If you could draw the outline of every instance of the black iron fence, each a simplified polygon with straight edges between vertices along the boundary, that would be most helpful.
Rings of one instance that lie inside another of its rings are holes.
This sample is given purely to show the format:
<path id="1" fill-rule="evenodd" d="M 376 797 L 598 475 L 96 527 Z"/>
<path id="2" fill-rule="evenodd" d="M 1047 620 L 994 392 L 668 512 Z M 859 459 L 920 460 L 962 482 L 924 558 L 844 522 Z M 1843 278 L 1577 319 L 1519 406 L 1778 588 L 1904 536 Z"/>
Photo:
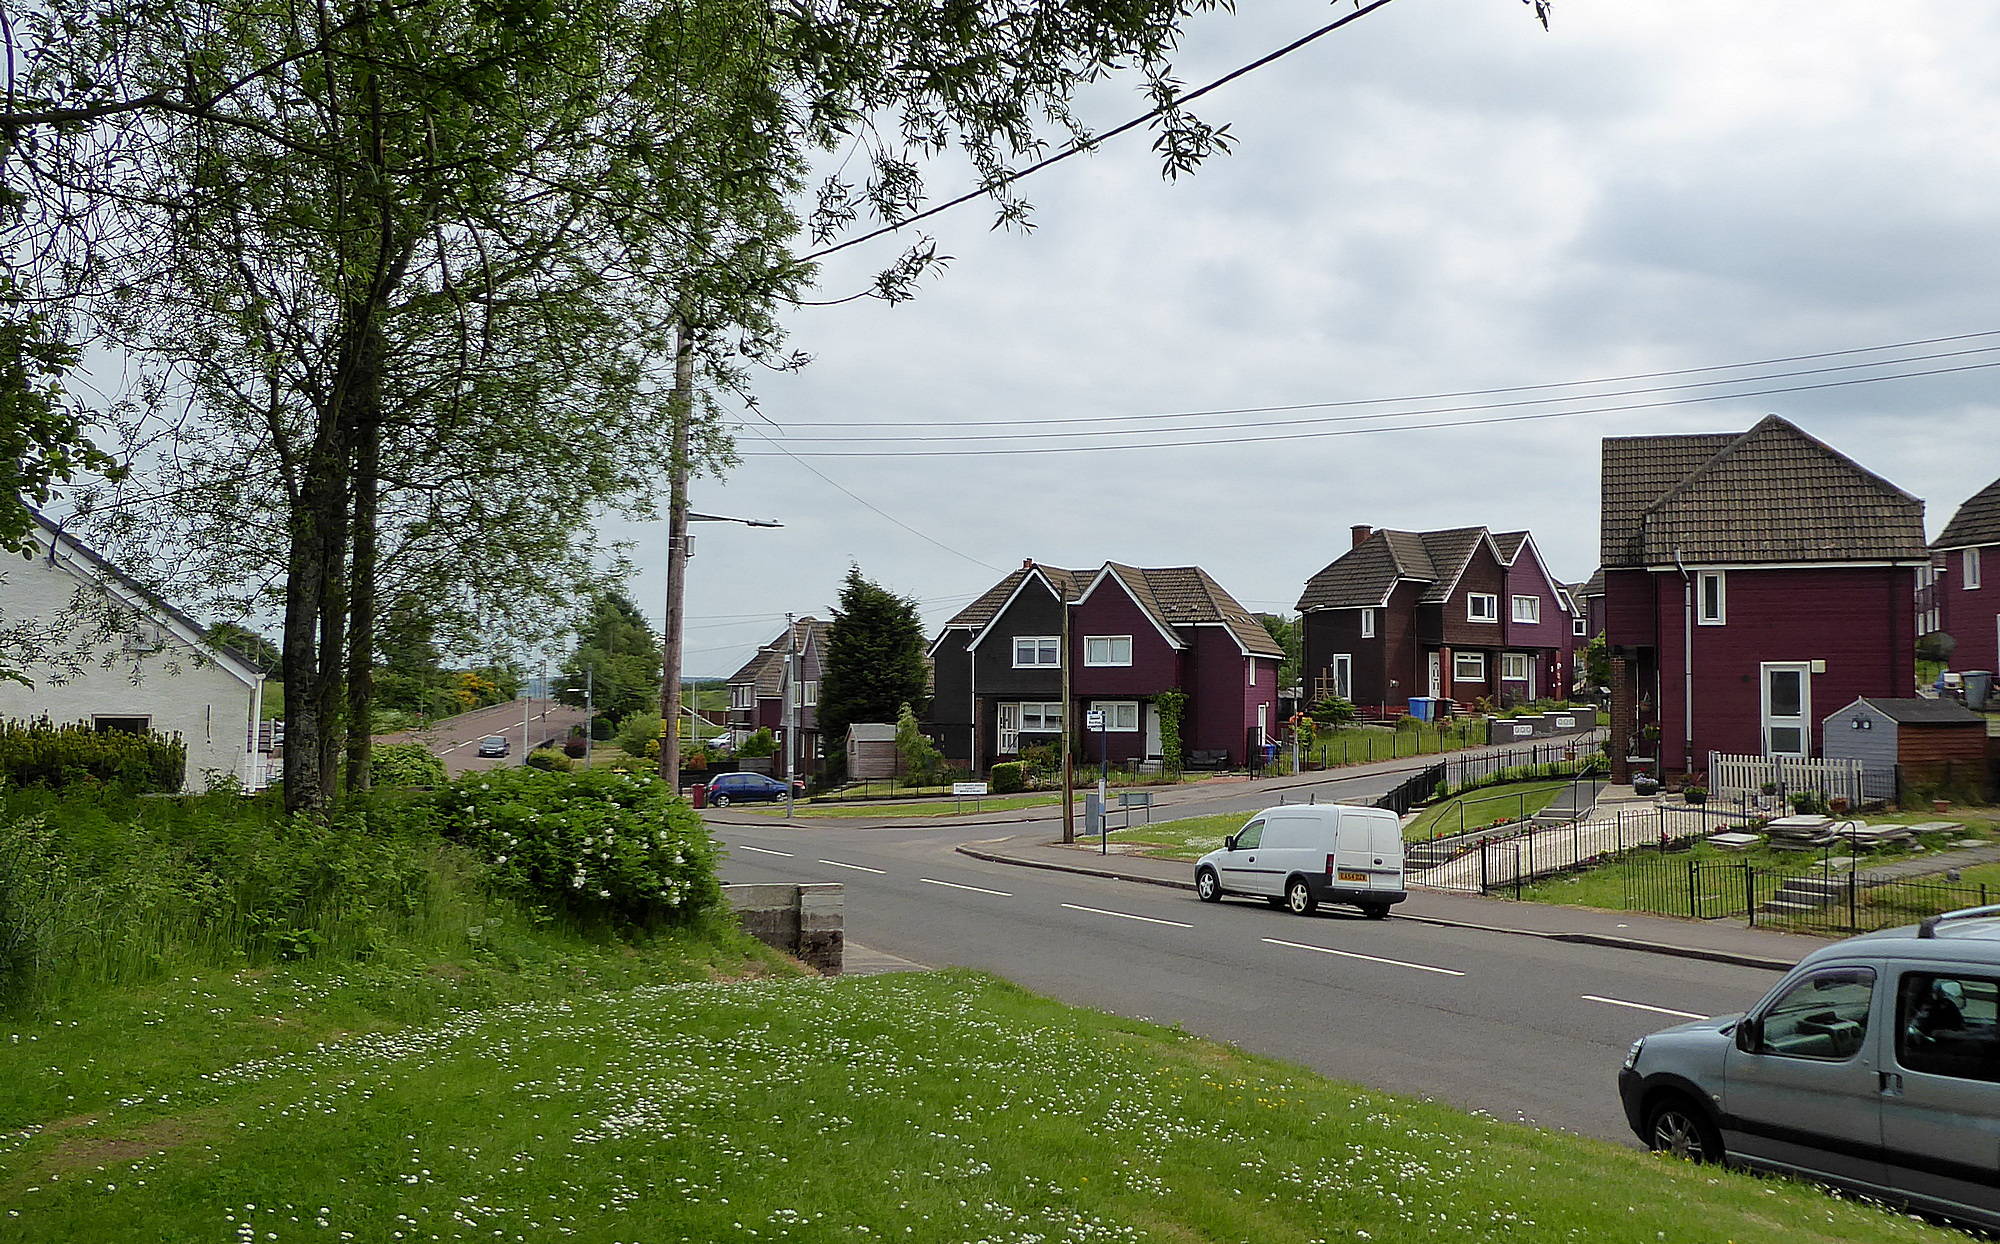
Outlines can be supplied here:
<path id="1" fill-rule="evenodd" d="M 1375 801 L 1375 805 L 1395 811 L 1399 816 L 1407 815 L 1415 806 L 1432 800 L 1441 788 L 1455 788 L 1511 770 L 1562 764 L 1594 757 L 1600 732 L 1525 746 L 1453 755 L 1414 773 Z"/>
<path id="2" fill-rule="evenodd" d="M 1741 861 L 1696 859 L 1681 855 L 1639 854 L 1620 862 L 1626 910 L 1704 919 L 1745 918 L 1751 926 L 1812 933 L 1857 933 L 1908 924 L 1943 911 L 1989 905 L 2000 892 L 1985 884 L 1957 882 L 1942 878 L 1870 879 L 1860 872 L 1814 869 L 1803 873 Z"/>
<path id="3" fill-rule="evenodd" d="M 1552 826 L 1523 825 L 1480 833 L 1457 845 L 1447 840 L 1411 847 L 1411 859 L 1424 869 L 1413 873 L 1412 880 L 1436 888 L 1519 897 L 1525 886 L 1559 874 L 1586 869 L 1646 848 L 1662 851 L 1741 824 L 1749 818 L 1726 807 L 1656 807 L 1620 810 L 1617 816 L 1578 820 Z"/>

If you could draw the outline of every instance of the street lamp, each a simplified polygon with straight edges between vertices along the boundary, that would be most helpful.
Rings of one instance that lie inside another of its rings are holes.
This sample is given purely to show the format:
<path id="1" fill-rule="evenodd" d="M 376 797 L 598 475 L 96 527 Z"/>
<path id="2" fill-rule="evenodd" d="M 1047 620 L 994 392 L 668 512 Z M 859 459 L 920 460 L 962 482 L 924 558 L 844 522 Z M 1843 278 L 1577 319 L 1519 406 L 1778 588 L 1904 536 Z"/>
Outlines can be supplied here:
<path id="1" fill-rule="evenodd" d="M 663 651 L 659 774 L 669 785 L 670 791 L 679 792 L 679 718 L 681 710 L 682 621 L 686 576 L 686 563 L 690 553 L 686 524 L 693 521 L 730 522 L 752 527 L 777 528 L 783 525 L 775 520 L 763 520 L 690 512 L 685 505 L 685 479 L 677 471 L 669 507 L 668 567 Z"/>
<path id="2" fill-rule="evenodd" d="M 594 667 L 585 666 L 586 681 L 584 687 L 566 686 L 563 691 L 573 693 L 582 689 L 586 699 L 585 743 L 586 749 L 584 760 L 586 769 L 590 767 L 593 751 L 592 747 L 594 726 Z"/>

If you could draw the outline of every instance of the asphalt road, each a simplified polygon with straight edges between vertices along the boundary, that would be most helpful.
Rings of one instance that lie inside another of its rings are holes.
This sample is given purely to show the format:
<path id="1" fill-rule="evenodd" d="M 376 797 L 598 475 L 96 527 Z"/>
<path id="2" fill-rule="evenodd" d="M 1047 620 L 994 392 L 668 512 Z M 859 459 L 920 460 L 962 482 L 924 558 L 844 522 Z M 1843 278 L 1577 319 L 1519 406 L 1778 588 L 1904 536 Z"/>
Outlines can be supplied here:
<path id="1" fill-rule="evenodd" d="M 572 724 L 583 724 L 586 719 L 583 709 L 548 700 L 523 700 L 517 699 L 437 720 L 423 730 L 402 731 L 380 737 L 380 742 L 423 742 L 444 760 L 448 772 L 454 776 L 465 772 L 521 764 L 530 750 L 545 739 L 566 737 Z M 480 758 L 476 754 L 480 740 L 498 734 L 509 741 L 509 755 L 502 758 Z"/>
<path id="2" fill-rule="evenodd" d="M 837 881 L 846 884 L 846 935 L 855 942 L 929 965 L 961 965 L 988 970 L 1065 1001 L 1159 1021 L 1377 1088 L 1436 1098 L 1501 1117 L 1633 1144 L 1614 1090 L 1619 1062 L 1633 1038 L 1684 1019 L 1744 1009 L 1775 983 L 1768 971 L 1612 949 L 1400 922 L 1369 922 L 1332 908 L 1302 919 L 1254 902 L 1204 904 L 1177 890 L 976 861 L 953 850 L 961 840 L 993 834 L 962 827 L 917 830 L 716 826 L 729 852 L 723 873 L 731 881 Z M 1344 782 L 1339 793 L 1351 799 L 1364 788 Z M 1246 791 L 1247 807 L 1268 803 Z"/>

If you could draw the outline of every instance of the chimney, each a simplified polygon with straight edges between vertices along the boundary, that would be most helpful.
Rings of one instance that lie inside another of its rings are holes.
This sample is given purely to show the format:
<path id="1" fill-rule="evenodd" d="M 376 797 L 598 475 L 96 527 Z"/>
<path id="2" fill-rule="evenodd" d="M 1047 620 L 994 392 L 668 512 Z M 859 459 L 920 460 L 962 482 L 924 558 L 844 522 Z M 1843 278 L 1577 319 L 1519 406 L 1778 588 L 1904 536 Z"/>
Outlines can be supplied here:
<path id="1" fill-rule="evenodd" d="M 1351 527 L 1352 547 L 1359 547 L 1369 539 L 1373 533 L 1372 527 L 1367 525 L 1355 525 Z"/>
<path id="2" fill-rule="evenodd" d="M 1032 558 L 1024 558 L 1022 565 L 1022 569 L 1034 569 L 1036 564 Z"/>

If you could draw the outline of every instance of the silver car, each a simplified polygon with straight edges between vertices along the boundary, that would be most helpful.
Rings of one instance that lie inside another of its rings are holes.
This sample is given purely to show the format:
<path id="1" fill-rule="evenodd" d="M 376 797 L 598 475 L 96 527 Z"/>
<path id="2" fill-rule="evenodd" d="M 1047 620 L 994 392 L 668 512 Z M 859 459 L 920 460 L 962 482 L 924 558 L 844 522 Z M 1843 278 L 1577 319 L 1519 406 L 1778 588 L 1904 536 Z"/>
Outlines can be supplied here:
<path id="1" fill-rule="evenodd" d="M 1649 1147 L 1699 1161 L 1725 1161 L 1826 1181 L 1875 1197 L 1989 1227 L 2000 1227 L 2000 907 L 1981 907 L 1843 941 L 1807 955 L 1750 1011 L 1668 1028 L 1633 1043 L 1619 1077 L 1620 1094 L 1631 1127 Z"/>

